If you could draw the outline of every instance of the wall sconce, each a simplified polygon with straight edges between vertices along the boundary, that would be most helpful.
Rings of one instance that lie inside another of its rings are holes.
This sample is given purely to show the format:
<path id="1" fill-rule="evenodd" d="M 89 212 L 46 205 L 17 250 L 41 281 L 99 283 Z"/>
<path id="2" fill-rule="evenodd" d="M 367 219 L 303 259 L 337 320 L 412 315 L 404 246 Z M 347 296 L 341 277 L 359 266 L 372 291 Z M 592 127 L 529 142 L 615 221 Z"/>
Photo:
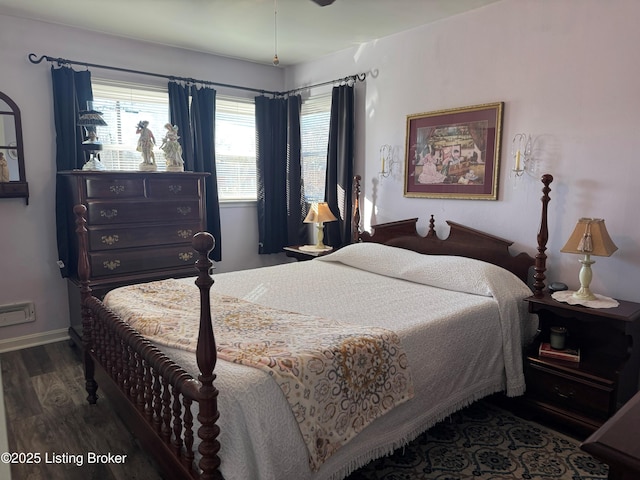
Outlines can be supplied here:
<path id="1" fill-rule="evenodd" d="M 384 178 L 389 177 L 392 173 L 394 164 L 397 163 L 393 156 L 393 149 L 391 145 L 385 144 L 380 147 L 381 170 L 378 175 Z"/>
<path id="2" fill-rule="evenodd" d="M 513 136 L 511 154 L 515 164 L 511 170 L 511 174 L 517 179 L 523 175 L 527 168 L 527 163 L 531 160 L 532 154 L 532 139 L 530 134 L 519 133 Z"/>

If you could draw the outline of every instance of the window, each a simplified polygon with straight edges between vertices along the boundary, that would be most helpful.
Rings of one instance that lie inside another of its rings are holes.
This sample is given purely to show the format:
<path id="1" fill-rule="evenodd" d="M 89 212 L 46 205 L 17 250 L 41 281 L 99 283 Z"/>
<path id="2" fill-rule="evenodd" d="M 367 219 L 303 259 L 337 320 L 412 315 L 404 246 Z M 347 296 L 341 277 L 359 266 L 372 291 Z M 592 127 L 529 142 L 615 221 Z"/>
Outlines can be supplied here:
<path id="1" fill-rule="evenodd" d="M 136 131 L 137 124 L 143 120 L 147 120 L 159 147 L 166 132 L 164 126 L 169 120 L 168 93 L 165 89 L 111 81 L 93 79 L 92 86 L 94 99 L 93 108 L 102 112 L 107 126 L 97 128 L 98 139 L 104 145 L 100 158 L 108 170 L 132 170 L 137 171 L 142 159 L 141 153 L 136 150 L 138 138 Z M 255 110 L 253 100 L 218 95 L 216 99 L 216 137 L 215 142 L 219 197 L 221 201 L 248 200 L 255 200 L 257 195 L 255 137 Z M 162 151 L 158 148 L 154 150 L 156 163 L 159 171 L 166 170 L 166 163 Z"/>
<path id="2" fill-rule="evenodd" d="M 301 109 L 302 162 L 305 199 L 308 203 L 324 201 L 326 168 L 327 160 L 331 102 L 331 94 L 310 98 L 304 102 Z"/>
<path id="3" fill-rule="evenodd" d="M 255 108 L 253 100 L 216 96 L 216 169 L 218 180 L 218 193 L 221 200 L 257 200 L 257 192 Z"/>

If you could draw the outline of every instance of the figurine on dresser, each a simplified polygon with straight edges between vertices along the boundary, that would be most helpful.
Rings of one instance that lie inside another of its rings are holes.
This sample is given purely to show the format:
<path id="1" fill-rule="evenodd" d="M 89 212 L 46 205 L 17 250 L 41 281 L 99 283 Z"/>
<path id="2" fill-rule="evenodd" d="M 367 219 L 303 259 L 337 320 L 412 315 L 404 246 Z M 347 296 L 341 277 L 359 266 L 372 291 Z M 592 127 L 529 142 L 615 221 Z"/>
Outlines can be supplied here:
<path id="1" fill-rule="evenodd" d="M 178 140 L 180 138 L 178 135 L 178 126 L 167 122 L 164 127 L 168 130 L 159 149 L 163 150 L 166 161 L 167 171 L 177 172 L 184 171 L 184 163 L 182 157 L 182 148 Z"/>
<path id="2" fill-rule="evenodd" d="M 139 166 L 140 171 L 157 171 L 157 166 L 155 162 L 155 156 L 153 150 L 155 143 L 155 138 L 149 127 L 148 129 L 149 122 L 145 120 L 138 123 L 136 133 L 140 135 L 138 140 L 137 151 L 142 152 L 143 161 Z"/>

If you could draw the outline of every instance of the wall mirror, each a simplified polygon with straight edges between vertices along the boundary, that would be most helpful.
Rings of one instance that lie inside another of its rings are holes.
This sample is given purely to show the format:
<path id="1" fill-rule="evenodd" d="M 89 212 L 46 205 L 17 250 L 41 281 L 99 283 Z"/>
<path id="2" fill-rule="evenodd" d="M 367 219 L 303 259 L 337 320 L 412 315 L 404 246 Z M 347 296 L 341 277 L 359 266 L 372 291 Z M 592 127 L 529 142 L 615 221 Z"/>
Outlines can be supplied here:
<path id="1" fill-rule="evenodd" d="M 28 205 L 28 186 L 25 176 L 25 170 L 21 121 L 20 111 L 17 105 L 4 93 L 0 92 L 0 198 L 10 198 L 23 197 Z"/>

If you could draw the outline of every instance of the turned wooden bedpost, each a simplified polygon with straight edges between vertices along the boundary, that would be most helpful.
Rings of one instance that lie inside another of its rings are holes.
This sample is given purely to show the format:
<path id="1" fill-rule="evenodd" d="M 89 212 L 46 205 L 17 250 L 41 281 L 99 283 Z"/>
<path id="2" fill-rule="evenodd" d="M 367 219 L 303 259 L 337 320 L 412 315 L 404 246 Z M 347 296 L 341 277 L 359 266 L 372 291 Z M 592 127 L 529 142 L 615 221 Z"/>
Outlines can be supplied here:
<path id="1" fill-rule="evenodd" d="M 545 254 L 548 237 L 548 204 L 550 200 L 549 193 L 551 190 L 549 186 L 553 180 L 553 176 L 549 174 L 545 174 L 540 178 L 544 186 L 542 190 L 543 194 L 541 198 L 542 204 L 541 222 L 539 232 L 537 236 L 538 248 L 538 253 L 535 258 L 534 293 L 534 297 L 542 297 L 545 286 L 544 280 L 546 279 L 545 273 L 546 269 L 546 261 L 547 255 Z"/>
<path id="2" fill-rule="evenodd" d="M 86 213 L 87 209 L 83 204 L 75 205 L 73 209 L 76 219 L 76 231 L 78 242 L 79 251 L 77 272 L 80 283 L 82 331 L 83 356 L 85 380 L 85 387 L 88 394 L 87 399 L 90 404 L 96 404 L 98 397 L 96 392 L 98 387 L 94 377 L 95 368 L 91 352 L 93 347 L 92 338 L 92 328 L 93 324 L 90 311 L 85 305 L 85 300 L 90 297 L 92 290 L 89 283 L 90 273 L 90 266 L 88 254 L 88 244 L 86 222 Z"/>
<path id="3" fill-rule="evenodd" d="M 352 243 L 359 243 L 360 231 L 361 214 L 360 209 L 361 181 L 361 175 L 355 175 L 353 181 L 353 208 L 351 224 L 352 239 Z"/>
<path id="4" fill-rule="evenodd" d="M 201 303 L 199 333 L 196 354 L 197 363 L 201 373 L 198 378 L 201 383 L 199 399 L 199 409 L 197 417 L 201 425 L 198 431 L 198 437 L 202 440 L 198 448 L 202 457 L 198 463 L 202 471 L 201 479 L 211 479 L 222 480 L 222 476 L 219 470 L 220 460 L 218 453 L 221 445 L 217 439 L 220 431 L 216 423 L 219 417 L 217 406 L 218 389 L 212 384 L 217 376 L 213 373 L 217 358 L 215 341 L 212 324 L 210 304 L 210 289 L 214 281 L 209 273 L 212 263 L 209 259 L 208 255 L 215 245 L 215 241 L 212 235 L 206 232 L 200 232 L 193 237 L 192 246 L 200 254 L 196 264 L 199 274 L 195 282 L 199 289 Z"/>

